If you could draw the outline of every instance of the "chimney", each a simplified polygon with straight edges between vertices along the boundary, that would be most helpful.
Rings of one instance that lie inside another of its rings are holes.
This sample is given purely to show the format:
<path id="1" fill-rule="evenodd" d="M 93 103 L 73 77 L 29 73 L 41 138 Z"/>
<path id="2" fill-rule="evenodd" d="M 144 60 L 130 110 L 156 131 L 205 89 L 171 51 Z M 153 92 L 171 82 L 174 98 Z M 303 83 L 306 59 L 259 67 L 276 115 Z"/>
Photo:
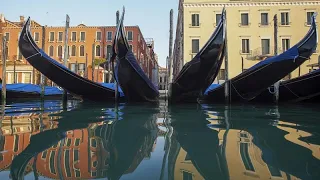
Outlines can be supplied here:
<path id="1" fill-rule="evenodd" d="M 5 21 L 5 19 L 3 14 L 0 14 L 0 24 L 1 22 L 4 23 Z"/>
<path id="2" fill-rule="evenodd" d="M 24 16 L 20 16 L 20 22 L 23 23 L 24 23 Z"/>

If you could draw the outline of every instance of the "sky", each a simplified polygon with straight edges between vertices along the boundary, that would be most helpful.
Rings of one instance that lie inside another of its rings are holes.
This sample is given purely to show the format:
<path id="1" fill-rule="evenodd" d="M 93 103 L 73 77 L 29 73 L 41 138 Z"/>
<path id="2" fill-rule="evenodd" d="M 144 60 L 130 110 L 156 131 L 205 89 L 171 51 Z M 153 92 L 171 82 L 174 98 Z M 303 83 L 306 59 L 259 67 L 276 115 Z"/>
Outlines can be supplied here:
<path id="1" fill-rule="evenodd" d="M 174 9 L 174 18 L 173 22 L 174 28 L 173 34 L 175 35 L 175 29 L 177 20 L 178 0 L 163 0 L 157 1 L 151 0 L 41 0 L 30 0 L 26 1 L 20 0 L 1 0 L 0 7 L 0 13 L 4 14 L 5 18 L 11 21 L 19 21 L 19 16 L 29 17 L 42 25 L 55 26 L 64 26 L 66 14 L 70 15 L 70 26 L 75 26 L 81 23 L 83 23 L 88 26 L 111 26 L 115 25 L 116 17 L 116 11 L 118 10 L 122 11 L 124 5 L 126 10 L 125 14 L 124 25 L 129 26 L 138 25 L 143 33 L 144 38 L 153 38 L 155 45 L 155 51 L 158 55 L 159 59 L 159 65 L 165 67 L 167 57 L 169 53 L 169 28 L 170 10 Z"/>

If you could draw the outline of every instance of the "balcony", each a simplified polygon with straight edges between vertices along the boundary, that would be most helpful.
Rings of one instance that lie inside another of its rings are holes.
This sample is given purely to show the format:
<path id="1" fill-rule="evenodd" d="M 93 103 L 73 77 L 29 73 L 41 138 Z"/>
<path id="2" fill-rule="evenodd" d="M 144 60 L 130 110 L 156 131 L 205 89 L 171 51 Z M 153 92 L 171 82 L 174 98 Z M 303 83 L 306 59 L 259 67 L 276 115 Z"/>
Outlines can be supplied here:
<path id="1" fill-rule="evenodd" d="M 275 53 L 274 48 L 275 47 L 270 47 L 269 50 L 269 52 L 262 52 L 262 48 L 261 47 L 254 50 L 250 51 L 250 53 L 248 53 L 246 58 L 249 60 L 265 60 L 263 59 L 268 58 L 274 56 Z M 282 49 L 281 47 L 277 49 L 278 53 L 278 54 L 282 53 Z"/>

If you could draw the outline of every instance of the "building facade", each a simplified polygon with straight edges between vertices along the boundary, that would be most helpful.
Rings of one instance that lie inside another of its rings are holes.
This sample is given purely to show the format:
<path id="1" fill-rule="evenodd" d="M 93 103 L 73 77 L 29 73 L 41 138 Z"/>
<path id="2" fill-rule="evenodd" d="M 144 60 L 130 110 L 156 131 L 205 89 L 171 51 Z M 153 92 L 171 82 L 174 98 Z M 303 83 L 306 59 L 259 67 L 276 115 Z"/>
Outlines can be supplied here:
<path id="1" fill-rule="evenodd" d="M 215 29 L 221 17 L 222 8 L 226 7 L 227 31 L 228 54 L 229 66 L 229 78 L 232 78 L 266 58 L 285 51 L 293 46 L 305 36 L 310 27 L 312 15 L 320 10 L 320 1 L 310 0 L 299 0 L 301 1 L 291 0 L 282 1 L 278 0 L 247 0 L 243 1 L 221 0 L 180 0 L 176 35 L 174 58 L 174 75 L 176 75 L 185 63 L 191 60 L 195 55 L 207 41 Z M 307 73 L 313 70 L 313 65 L 318 63 L 319 56 L 319 52 L 317 49 L 310 59 L 297 69 L 284 78 L 286 79 L 293 78 Z M 223 63 L 215 82 L 224 81 L 225 67 Z M 274 32 L 275 14 L 277 18 L 277 34 L 275 39 Z"/>
<path id="2" fill-rule="evenodd" d="M 107 81 L 108 77 L 104 76 L 110 74 L 108 70 L 104 71 L 102 67 L 98 68 L 97 63 L 103 61 L 108 58 L 112 51 L 112 42 L 114 38 L 116 27 L 114 26 L 87 26 L 84 24 L 80 24 L 76 26 L 69 27 L 68 34 L 68 48 L 67 65 L 69 69 L 85 77 L 85 72 L 86 68 L 91 70 L 88 74 L 88 78 L 100 82 Z M 23 16 L 20 16 L 20 22 L 12 22 L 5 19 L 1 29 L 2 33 L 7 39 L 8 54 L 7 59 L 7 83 L 12 83 L 16 82 L 25 83 L 35 83 L 39 82 L 40 78 L 39 74 L 29 65 L 19 51 L 18 44 L 18 40 L 23 24 L 25 20 Z M 34 39 L 38 46 L 46 52 L 51 57 L 61 63 L 63 63 L 64 55 L 65 33 L 65 27 L 61 27 L 43 26 L 32 20 L 31 23 L 31 31 Z M 152 78 L 152 70 L 157 63 L 155 57 L 155 53 L 152 46 L 148 45 L 139 27 L 140 26 L 126 26 L 125 28 L 129 45 L 142 69 L 151 80 Z M 15 76 L 13 73 L 13 63 L 15 66 Z M 92 75 L 92 69 L 94 70 L 94 78 Z M 94 67 L 92 68 L 92 63 L 94 63 Z"/>
<path id="3" fill-rule="evenodd" d="M 167 68 L 159 67 L 159 90 L 166 90 L 168 77 L 167 76 Z"/>

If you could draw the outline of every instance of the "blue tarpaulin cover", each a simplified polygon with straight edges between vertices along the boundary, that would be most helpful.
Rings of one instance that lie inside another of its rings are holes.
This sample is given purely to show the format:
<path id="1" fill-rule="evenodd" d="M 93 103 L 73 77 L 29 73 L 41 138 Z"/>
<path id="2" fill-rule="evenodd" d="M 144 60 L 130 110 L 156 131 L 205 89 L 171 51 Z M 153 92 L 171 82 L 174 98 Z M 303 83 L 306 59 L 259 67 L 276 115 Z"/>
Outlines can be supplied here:
<path id="1" fill-rule="evenodd" d="M 37 93 L 41 94 L 41 87 L 39 85 L 29 84 L 19 83 L 15 83 L 17 84 L 7 84 L 6 87 L 7 91 L 24 92 L 33 93 Z M 57 87 L 46 86 L 45 89 L 45 95 L 58 95 L 63 94 L 63 91 Z M 2 89 L 2 85 L 0 88 L 1 89 Z"/>
<path id="2" fill-rule="evenodd" d="M 207 95 L 209 91 L 210 91 L 218 87 L 219 86 L 221 85 L 219 84 L 211 84 L 207 89 L 204 94 Z"/>

